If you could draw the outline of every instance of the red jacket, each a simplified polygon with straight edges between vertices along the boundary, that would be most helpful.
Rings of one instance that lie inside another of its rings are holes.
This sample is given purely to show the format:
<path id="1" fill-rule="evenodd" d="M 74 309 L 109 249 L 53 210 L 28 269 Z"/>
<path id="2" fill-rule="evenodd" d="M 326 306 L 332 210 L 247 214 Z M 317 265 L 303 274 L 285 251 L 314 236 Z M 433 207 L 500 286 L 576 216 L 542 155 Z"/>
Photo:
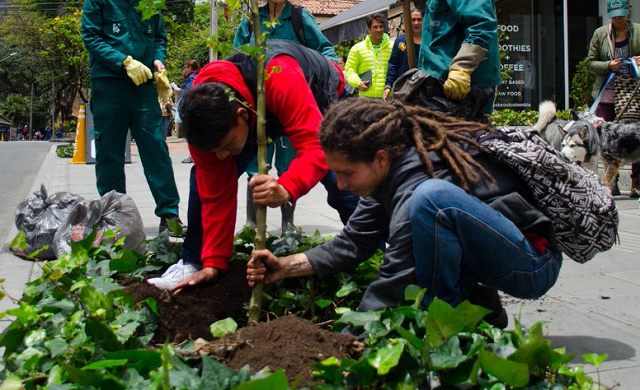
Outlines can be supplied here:
<path id="1" fill-rule="evenodd" d="M 269 63 L 265 71 L 269 74 L 265 82 L 266 107 L 284 127 L 284 132 L 289 138 L 297 152 L 288 169 L 278 179 L 278 183 L 288 191 L 294 202 L 317 184 L 328 171 L 326 161 L 318 140 L 318 130 L 322 117 L 311 90 L 298 63 L 292 57 L 285 55 L 275 56 Z M 202 206 L 203 240 L 202 257 L 203 267 L 212 267 L 225 271 L 232 253 L 237 207 L 238 176 L 233 155 L 221 161 L 215 154 L 189 147 L 196 169 L 196 179 Z M 237 67 L 228 61 L 214 61 L 204 67 L 194 81 L 194 86 L 208 82 L 222 82 L 233 88 L 243 97 L 255 112 L 255 101 Z M 275 67 L 277 71 L 270 71 Z"/>

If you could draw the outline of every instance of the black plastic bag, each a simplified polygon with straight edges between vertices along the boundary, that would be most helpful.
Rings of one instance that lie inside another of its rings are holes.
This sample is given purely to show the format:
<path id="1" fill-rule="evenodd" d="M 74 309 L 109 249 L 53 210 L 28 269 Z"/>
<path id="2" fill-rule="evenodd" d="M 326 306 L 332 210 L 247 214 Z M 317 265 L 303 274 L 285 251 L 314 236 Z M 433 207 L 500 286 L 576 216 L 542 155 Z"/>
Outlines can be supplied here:
<path id="1" fill-rule="evenodd" d="M 443 88 L 444 82 L 440 79 L 432 76 L 418 69 L 414 68 L 409 70 L 401 75 L 393 85 L 393 99 L 402 101 L 407 104 L 422 106 L 449 116 L 460 118 L 471 121 L 486 122 L 483 110 L 487 103 L 494 93 L 494 88 L 490 87 L 480 88 L 473 85 L 468 95 L 463 100 L 450 100 L 445 97 Z"/>
<path id="2" fill-rule="evenodd" d="M 97 230 L 94 242 L 96 246 L 105 239 L 104 232 L 111 230 L 116 234 L 115 240 L 125 237 L 124 247 L 142 253 L 146 252 L 146 236 L 142 219 L 133 199 L 129 196 L 115 191 L 110 191 L 97 200 L 86 200 L 77 204 L 70 213 L 66 221 L 58 230 L 54 239 L 54 251 L 58 257 L 65 253 L 71 253 L 71 242 L 78 242 L 90 235 L 95 227 Z"/>
<path id="3" fill-rule="evenodd" d="M 43 183 L 40 190 L 35 192 L 24 200 L 16 207 L 15 218 L 15 224 L 18 229 L 25 231 L 27 246 L 25 249 L 26 253 L 30 253 L 47 245 L 50 247 L 41 251 L 36 257 L 40 259 L 48 260 L 56 258 L 53 248 L 54 236 L 61 225 L 66 221 L 68 216 L 77 203 L 83 200 L 82 196 L 66 192 L 58 192 L 49 196 Z"/>

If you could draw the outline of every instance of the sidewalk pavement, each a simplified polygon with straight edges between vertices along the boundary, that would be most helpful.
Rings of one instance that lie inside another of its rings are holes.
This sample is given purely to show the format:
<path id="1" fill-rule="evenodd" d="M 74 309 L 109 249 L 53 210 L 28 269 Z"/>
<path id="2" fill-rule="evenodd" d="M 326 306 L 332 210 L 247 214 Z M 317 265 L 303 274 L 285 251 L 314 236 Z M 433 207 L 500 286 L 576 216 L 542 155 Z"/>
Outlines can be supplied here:
<path id="1" fill-rule="evenodd" d="M 580 356 L 587 353 L 607 353 L 609 358 L 600 366 L 599 376 L 602 383 L 608 385 L 619 383 L 619 389 L 637 389 L 640 382 L 640 362 L 637 351 L 640 351 L 640 294 L 640 213 L 637 202 L 624 195 L 615 198 L 620 215 L 619 237 L 621 243 L 608 251 L 600 254 L 587 264 L 579 264 L 566 258 L 558 281 L 546 296 L 537 300 L 524 300 L 502 297 L 511 318 L 509 328 L 513 328 L 513 316 L 520 316 L 520 321 L 528 327 L 539 321 L 546 322 L 545 332 L 552 342 L 552 347 L 566 347 L 568 352 L 576 355 L 575 363 L 581 363 Z M 88 199 L 99 198 L 96 190 L 94 166 L 88 165 L 70 165 L 69 160 L 57 157 L 53 146 L 32 186 L 32 192 L 38 189 L 43 182 L 50 193 L 65 191 L 76 193 Z M 295 213 L 295 223 L 310 235 L 317 229 L 324 235 L 336 235 L 342 227 L 338 214 L 326 204 L 326 192 L 320 184 L 298 201 Z M 132 151 L 132 163 L 126 165 L 128 193 L 134 199 L 141 213 L 147 236 L 157 235 L 159 220 L 153 213 L 155 204 L 148 188 L 135 145 Z M 0 279 L 5 279 L 5 288 L 11 297 L 20 298 L 25 283 L 39 276 L 37 264 L 3 253 L 0 257 Z M 170 138 L 168 142 L 181 201 L 180 216 L 186 223 L 189 172 L 193 164 L 180 163 L 189 155 L 185 140 Z M 246 175 L 239 178 L 238 209 L 236 231 L 242 227 L 246 214 Z M 280 209 L 268 209 L 268 232 L 280 234 Z M 14 306 L 6 297 L 0 304 L 0 312 Z M 0 330 L 7 326 L 9 319 L 0 319 Z M 9 242 L 17 233 L 15 227 L 9 236 L 3 242 Z M 596 373 L 591 365 L 584 368 L 596 378 Z M 629 187 L 621 183 L 621 190 Z"/>

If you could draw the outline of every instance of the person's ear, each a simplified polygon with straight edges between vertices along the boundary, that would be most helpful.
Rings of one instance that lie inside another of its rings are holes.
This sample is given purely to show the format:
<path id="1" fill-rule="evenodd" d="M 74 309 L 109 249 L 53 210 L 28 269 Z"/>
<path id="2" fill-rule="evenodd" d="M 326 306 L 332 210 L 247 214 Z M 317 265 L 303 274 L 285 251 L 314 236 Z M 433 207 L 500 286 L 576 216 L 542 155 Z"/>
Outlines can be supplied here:
<path id="1" fill-rule="evenodd" d="M 249 118 L 249 114 L 248 110 L 244 107 L 239 107 L 236 112 L 237 118 L 239 119 L 241 118 L 248 122 Z"/>
<path id="2" fill-rule="evenodd" d="M 379 150 L 375 153 L 374 157 L 374 161 L 378 163 L 381 166 L 385 167 L 389 165 L 390 163 L 390 159 L 388 153 L 384 150 Z"/>

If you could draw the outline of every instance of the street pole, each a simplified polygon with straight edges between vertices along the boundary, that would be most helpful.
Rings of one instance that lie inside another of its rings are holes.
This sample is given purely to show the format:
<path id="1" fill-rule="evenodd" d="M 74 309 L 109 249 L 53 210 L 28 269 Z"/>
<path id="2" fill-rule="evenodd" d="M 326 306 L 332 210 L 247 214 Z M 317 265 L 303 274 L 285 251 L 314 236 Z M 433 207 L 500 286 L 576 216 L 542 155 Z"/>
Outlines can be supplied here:
<path id="1" fill-rule="evenodd" d="M 210 36 L 217 35 L 218 29 L 218 19 L 217 4 L 217 0 L 210 0 Z M 213 49 L 209 46 L 209 62 L 213 61 L 217 59 L 217 52 L 214 53 Z"/>
<path id="2" fill-rule="evenodd" d="M 55 79 L 52 79 L 52 118 L 51 122 L 52 134 L 53 136 L 53 130 L 55 127 L 55 102 L 56 98 L 55 87 Z"/>
<path id="3" fill-rule="evenodd" d="M 28 136 L 29 140 L 33 139 L 32 138 L 32 133 L 33 127 L 32 129 L 33 121 L 33 106 L 34 92 L 33 81 L 31 84 L 31 90 L 30 109 L 29 129 Z"/>

